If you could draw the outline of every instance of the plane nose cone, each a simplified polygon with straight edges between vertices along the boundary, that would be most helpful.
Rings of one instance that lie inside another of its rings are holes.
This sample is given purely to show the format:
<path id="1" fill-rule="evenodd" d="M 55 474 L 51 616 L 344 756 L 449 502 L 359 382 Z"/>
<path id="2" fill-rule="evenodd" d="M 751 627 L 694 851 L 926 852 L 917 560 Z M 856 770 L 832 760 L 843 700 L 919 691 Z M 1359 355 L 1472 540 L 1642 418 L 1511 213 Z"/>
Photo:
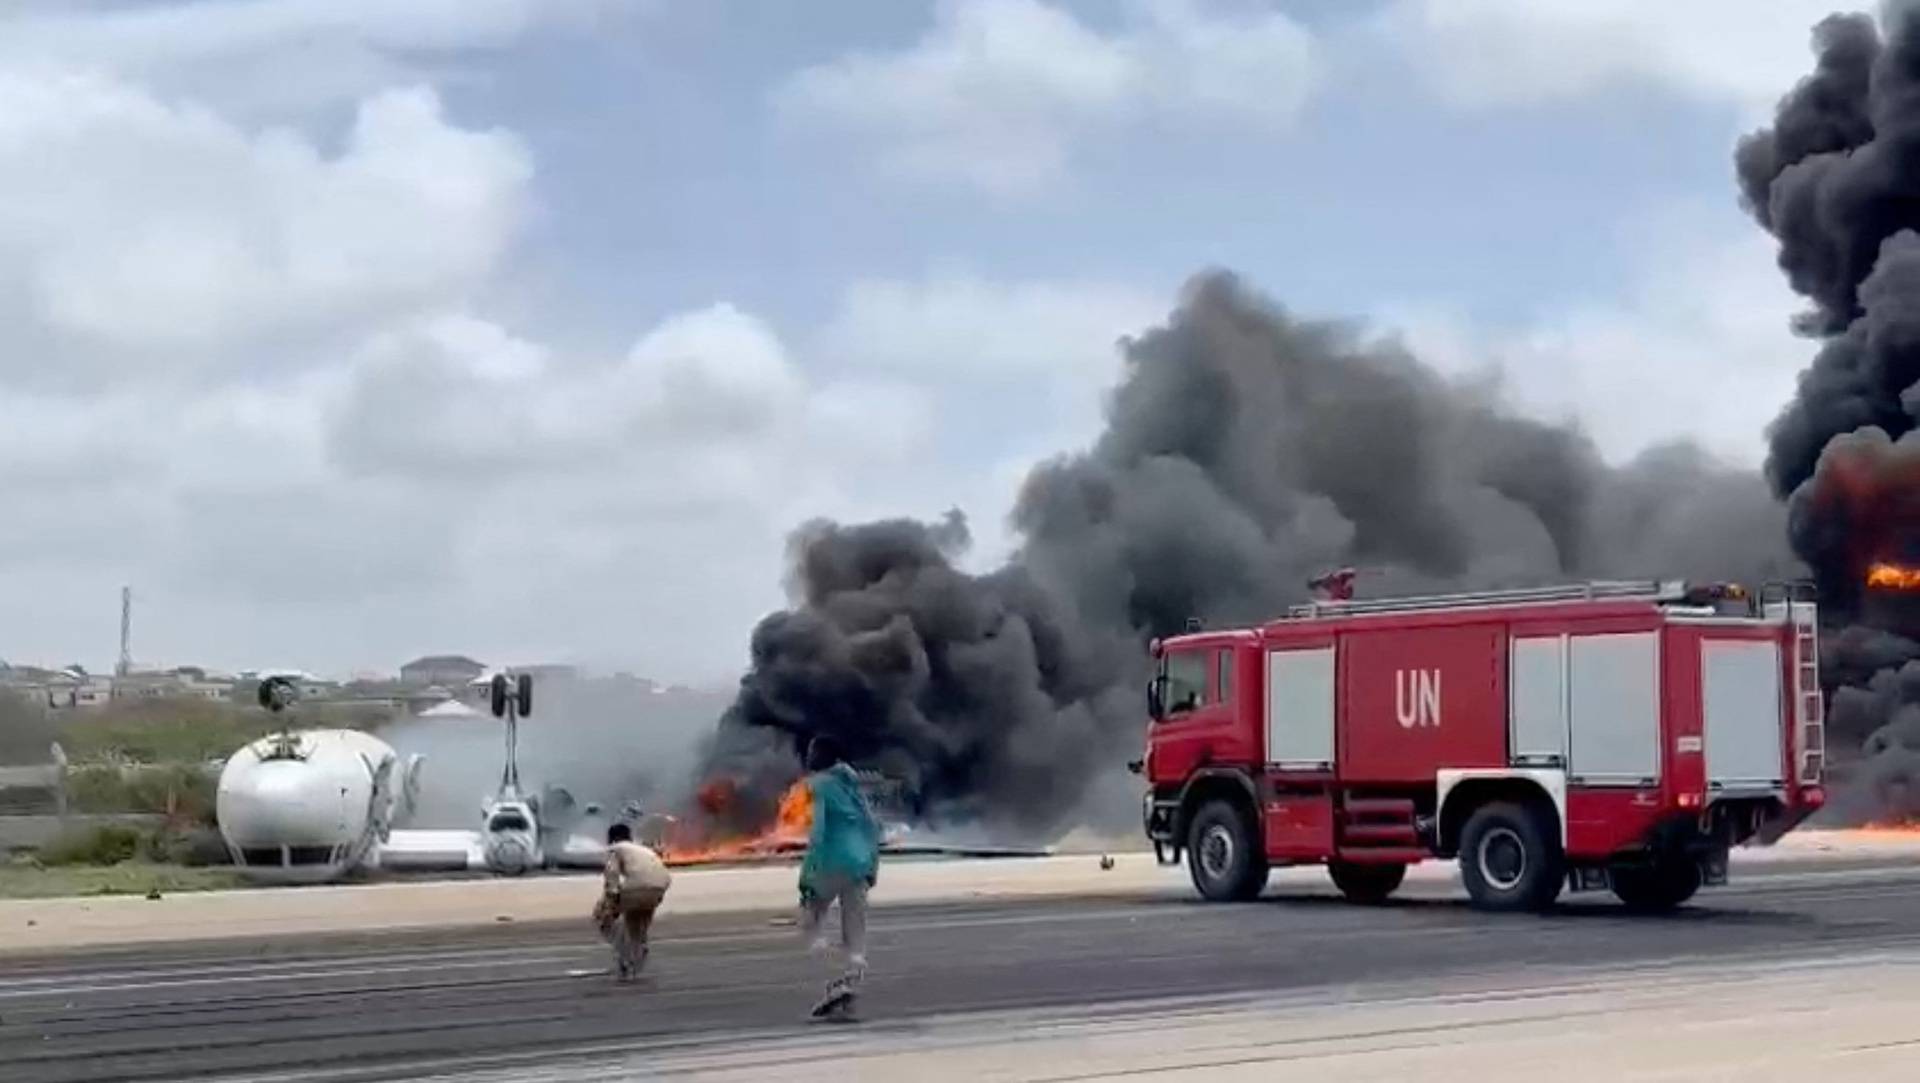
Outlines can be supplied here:
<path id="1" fill-rule="evenodd" d="M 497 872 L 516 875 L 530 870 L 534 863 L 533 849 L 529 841 L 517 835 L 504 834 L 491 836 L 486 843 L 486 860 L 489 867 Z"/>

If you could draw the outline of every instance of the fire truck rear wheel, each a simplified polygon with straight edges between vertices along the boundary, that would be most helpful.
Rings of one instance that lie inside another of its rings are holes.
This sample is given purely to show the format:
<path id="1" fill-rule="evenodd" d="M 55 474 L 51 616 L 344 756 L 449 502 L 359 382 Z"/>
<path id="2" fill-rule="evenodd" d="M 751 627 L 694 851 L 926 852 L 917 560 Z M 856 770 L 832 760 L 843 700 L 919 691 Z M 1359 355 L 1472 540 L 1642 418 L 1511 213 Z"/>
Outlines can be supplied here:
<path id="1" fill-rule="evenodd" d="M 1328 864 L 1329 874 L 1335 886 L 1349 901 L 1365 904 L 1376 904 L 1384 901 L 1400 887 L 1406 875 L 1407 866 L 1398 864 L 1361 864 L 1335 861 Z"/>
<path id="2" fill-rule="evenodd" d="M 1506 911 L 1539 910 L 1550 906 L 1557 897 L 1565 875 L 1563 851 L 1545 813 L 1521 804 L 1497 803 L 1482 807 L 1469 818 L 1461 835 L 1460 856 L 1462 878 L 1473 903 L 1482 909 Z"/>
<path id="3" fill-rule="evenodd" d="M 1191 877 L 1201 896 L 1212 901 L 1247 901 L 1257 898 L 1264 889 L 1269 875 L 1269 866 L 1249 817 L 1237 805 L 1225 800 L 1214 800 L 1202 805 L 1191 821 L 1187 850 Z"/>
<path id="4" fill-rule="evenodd" d="M 1616 867 L 1610 874 L 1615 895 L 1630 909 L 1643 912 L 1659 912 L 1677 908 L 1692 898 L 1702 884 L 1701 870 L 1696 862 L 1684 859 L 1662 861 L 1651 866 Z"/>

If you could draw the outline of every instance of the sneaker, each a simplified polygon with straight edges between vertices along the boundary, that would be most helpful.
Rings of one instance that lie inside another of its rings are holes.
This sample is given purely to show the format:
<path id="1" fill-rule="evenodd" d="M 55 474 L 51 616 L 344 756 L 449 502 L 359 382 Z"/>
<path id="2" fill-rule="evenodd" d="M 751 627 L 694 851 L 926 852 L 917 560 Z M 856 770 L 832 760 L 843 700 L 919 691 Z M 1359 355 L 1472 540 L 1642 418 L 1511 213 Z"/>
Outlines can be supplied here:
<path id="1" fill-rule="evenodd" d="M 810 1014 L 817 1019 L 827 1019 L 843 1015 L 850 1007 L 854 999 L 854 993 L 851 988 L 840 982 L 835 982 L 830 987 L 824 998 L 815 1005 Z"/>

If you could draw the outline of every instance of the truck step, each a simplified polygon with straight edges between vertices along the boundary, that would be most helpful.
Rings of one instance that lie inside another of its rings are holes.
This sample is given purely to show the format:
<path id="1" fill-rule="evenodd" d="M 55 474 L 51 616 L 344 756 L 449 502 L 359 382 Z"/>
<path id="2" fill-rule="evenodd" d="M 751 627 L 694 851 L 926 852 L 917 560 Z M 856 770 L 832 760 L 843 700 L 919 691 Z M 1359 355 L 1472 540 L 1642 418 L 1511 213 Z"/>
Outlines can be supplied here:
<path id="1" fill-rule="evenodd" d="M 1434 855 L 1428 850 L 1409 847 L 1367 847 L 1349 848 L 1343 847 L 1336 852 L 1338 860 L 1354 864 L 1412 864 L 1431 859 Z"/>
<path id="2" fill-rule="evenodd" d="M 1414 802 L 1408 798 L 1349 798 L 1343 804 L 1344 811 L 1352 818 L 1370 817 L 1375 818 L 1391 818 L 1411 822 L 1415 809 Z"/>
<path id="3" fill-rule="evenodd" d="M 1419 839 L 1413 824 L 1404 823 L 1348 824 L 1341 828 L 1342 843 L 1371 845 L 1386 844 L 1414 845 Z"/>

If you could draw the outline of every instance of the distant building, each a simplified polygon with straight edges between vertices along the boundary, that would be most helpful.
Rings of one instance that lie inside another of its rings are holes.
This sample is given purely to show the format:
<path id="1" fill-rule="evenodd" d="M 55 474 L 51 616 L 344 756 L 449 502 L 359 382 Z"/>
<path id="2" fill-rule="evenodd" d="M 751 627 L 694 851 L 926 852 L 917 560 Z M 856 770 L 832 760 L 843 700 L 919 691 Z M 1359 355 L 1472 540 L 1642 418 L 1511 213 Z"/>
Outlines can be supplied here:
<path id="1" fill-rule="evenodd" d="M 133 672 L 110 678 L 110 698 L 121 700 L 190 698 L 222 703 L 233 698 L 234 682 L 231 678 L 214 677 L 197 667 L 185 667 L 166 671 Z"/>
<path id="2" fill-rule="evenodd" d="M 400 674 L 402 684 L 417 687 L 431 686 L 456 687 L 464 685 L 487 671 L 485 665 L 468 657 L 459 655 L 439 655 L 419 658 L 402 666 Z"/>
<path id="3" fill-rule="evenodd" d="M 103 706 L 111 697 L 111 682 L 106 678 L 92 676 L 79 666 L 56 670 L 32 666 L 11 666 L 0 669 L 0 689 L 27 701 L 55 711 Z"/>
<path id="4" fill-rule="evenodd" d="M 98 677 L 87 676 L 76 681 L 68 692 L 68 706 L 81 709 L 103 707 L 112 700 L 112 685 L 110 679 Z"/>

